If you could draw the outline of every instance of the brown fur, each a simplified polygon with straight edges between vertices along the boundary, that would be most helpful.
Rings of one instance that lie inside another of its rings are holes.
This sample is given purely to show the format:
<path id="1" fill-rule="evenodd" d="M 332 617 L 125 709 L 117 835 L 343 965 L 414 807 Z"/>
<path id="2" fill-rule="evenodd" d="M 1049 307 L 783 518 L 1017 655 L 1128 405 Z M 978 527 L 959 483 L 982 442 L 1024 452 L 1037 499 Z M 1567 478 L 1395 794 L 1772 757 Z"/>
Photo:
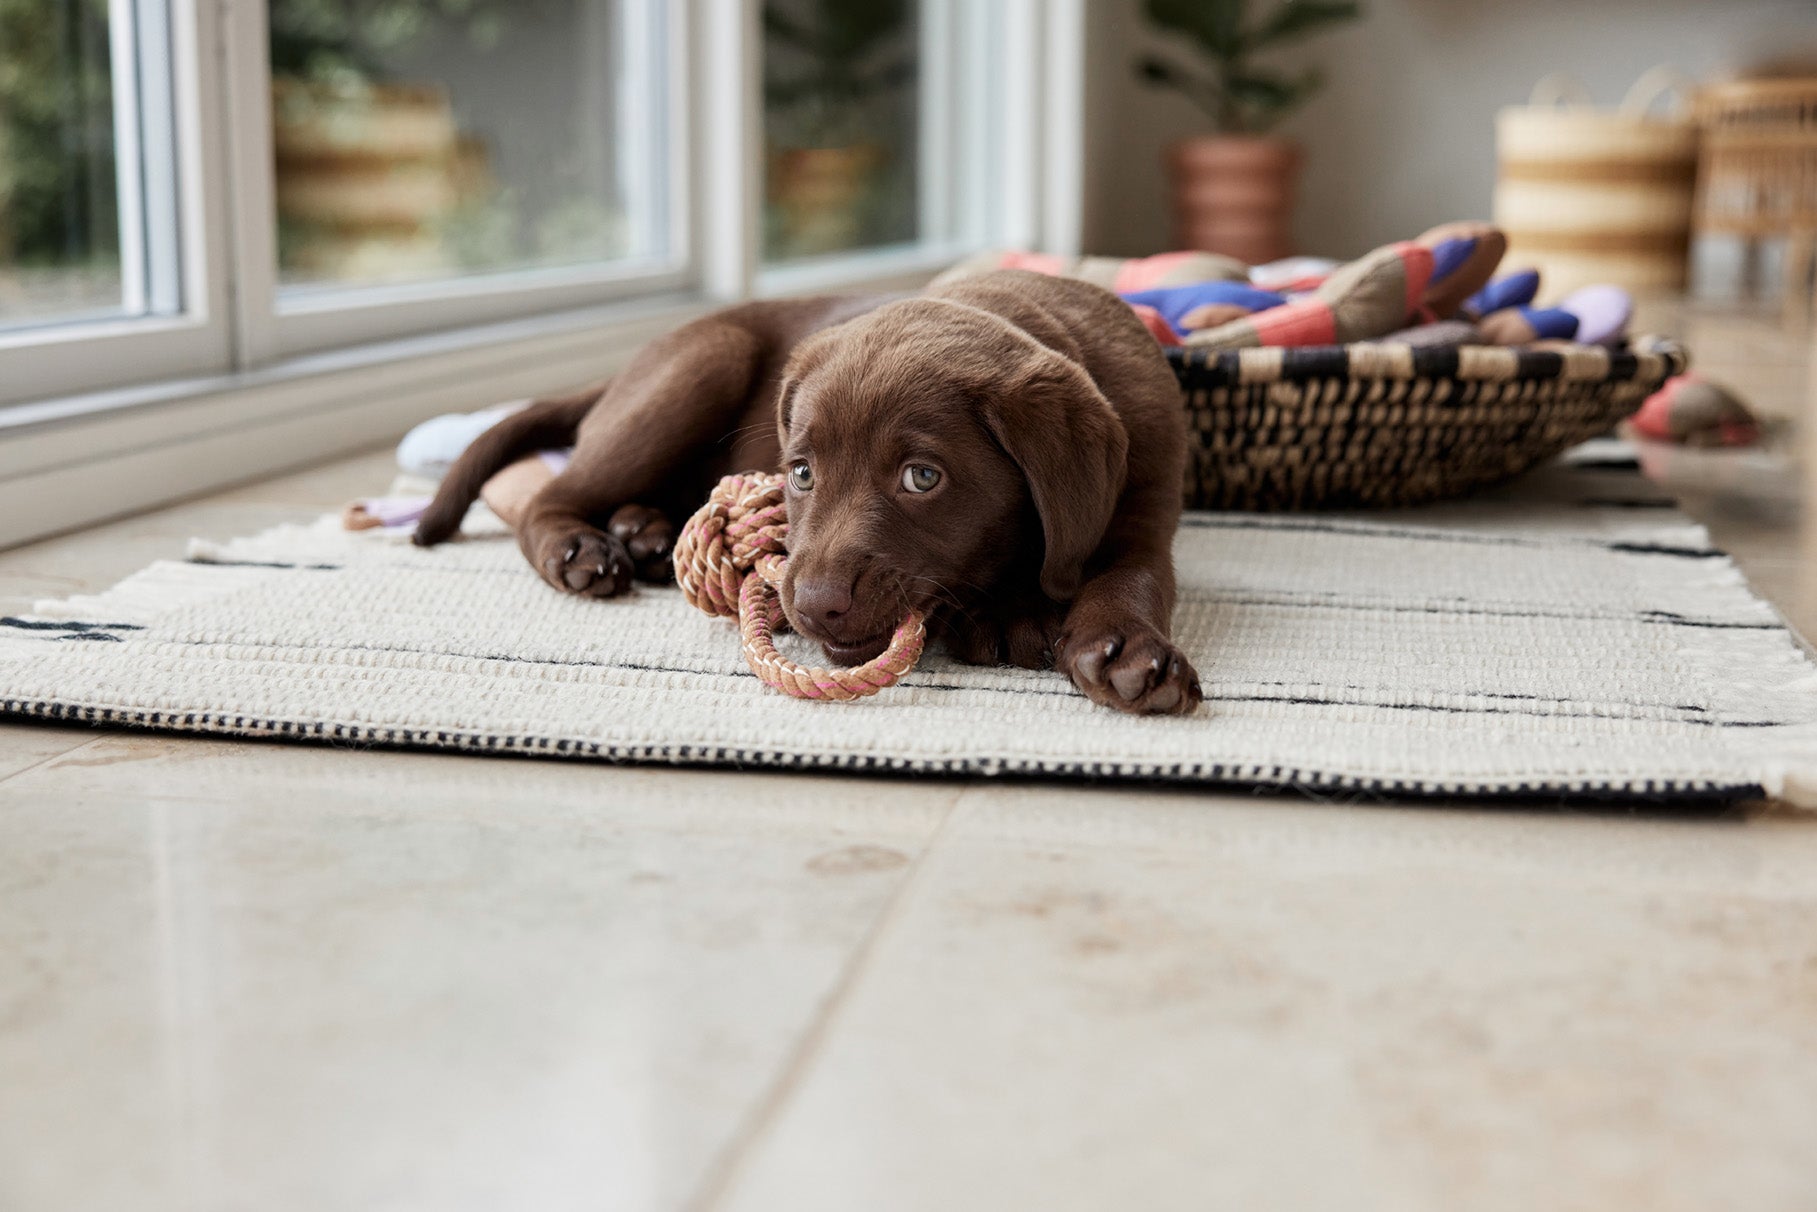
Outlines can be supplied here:
<path id="1" fill-rule="evenodd" d="M 426 546 L 449 536 L 485 478 L 523 452 L 566 441 L 566 425 L 577 448 L 569 468 L 532 499 L 517 526 L 520 547 L 546 581 L 563 591 L 605 598 L 627 590 L 633 575 L 660 576 L 676 518 L 692 510 L 724 473 L 805 465 L 812 482 L 789 488 L 790 560 L 781 600 L 793 626 L 842 664 L 875 656 L 906 609 L 922 609 L 956 656 L 972 662 L 1061 667 L 1094 701 L 1132 712 L 1190 712 L 1201 700 L 1196 672 L 1168 638 L 1174 594 L 1171 554 L 1185 453 L 1183 412 L 1175 379 L 1144 325 L 1111 293 L 1082 282 L 1005 270 L 948 284 L 915 298 L 830 298 L 749 303 L 707 316 L 650 345 L 606 388 L 533 406 L 493 427 L 453 467 L 416 537 Z M 932 489 L 916 494 L 903 485 L 911 465 L 938 473 Z"/>

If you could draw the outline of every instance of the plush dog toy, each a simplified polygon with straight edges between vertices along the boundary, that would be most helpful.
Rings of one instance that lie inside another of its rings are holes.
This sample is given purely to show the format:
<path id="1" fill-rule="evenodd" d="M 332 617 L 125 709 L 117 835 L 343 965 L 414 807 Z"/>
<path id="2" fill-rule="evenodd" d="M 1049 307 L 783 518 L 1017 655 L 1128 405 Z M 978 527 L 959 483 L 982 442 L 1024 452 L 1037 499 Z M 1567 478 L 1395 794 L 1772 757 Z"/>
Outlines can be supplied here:
<path id="1" fill-rule="evenodd" d="M 1461 316 L 1472 321 L 1480 320 L 1483 316 L 1506 308 L 1530 305 L 1536 297 L 1541 283 L 1538 270 L 1526 269 L 1494 279 L 1466 300 L 1460 310 Z"/>
<path id="2" fill-rule="evenodd" d="M 1570 312 L 1559 308 L 1510 307 L 1496 311 L 1482 318 L 1476 326 L 1486 343 L 1498 345 L 1524 345 L 1540 340 L 1569 340 L 1576 336 L 1580 319 Z"/>
<path id="3" fill-rule="evenodd" d="M 1415 317 L 1433 272 L 1433 250 L 1414 242 L 1404 242 L 1383 247 L 1334 271 L 1314 292 L 1286 304 L 1190 334 L 1185 340 L 1188 347 L 1222 349 L 1333 344 L 1374 339 L 1401 328 Z"/>
<path id="4" fill-rule="evenodd" d="M 1435 262 L 1433 273 L 1420 302 L 1435 320 L 1455 318 L 1466 301 L 1489 283 L 1507 250 L 1506 234 L 1487 222 L 1471 220 L 1442 224 L 1423 233 L 1415 242 L 1433 251 Z"/>
<path id="5" fill-rule="evenodd" d="M 1217 326 L 1255 313 L 1283 306 L 1289 301 L 1286 296 L 1235 282 L 1218 280 L 1187 285 L 1124 293 L 1121 297 L 1133 307 L 1150 309 L 1170 326 L 1175 335 L 1184 336 L 1193 331 Z"/>
<path id="6" fill-rule="evenodd" d="M 1427 345 L 1470 344 L 1522 345 L 1552 339 L 1611 345 L 1623 340 L 1633 305 L 1625 292 L 1611 286 L 1581 289 L 1554 307 L 1533 307 L 1541 285 L 1538 273 L 1529 269 L 1494 277 L 1507 250 L 1506 234 L 1489 222 L 1467 220 L 1436 225 L 1413 240 L 1388 245 L 1346 265 L 1319 258 L 1296 257 L 1252 268 L 1213 253 L 1182 251 L 1142 258 L 1064 257 L 1027 252 L 992 251 L 971 257 L 940 276 L 937 282 L 1007 267 L 1088 280 L 1122 295 L 1162 345 L 1187 344 L 1217 349 L 1380 341 Z"/>
<path id="7" fill-rule="evenodd" d="M 1675 376 L 1644 402 L 1628 423 L 1635 434 L 1651 440 L 1705 447 L 1752 445 L 1760 440 L 1760 427 L 1754 415 L 1730 390 L 1693 372 Z"/>

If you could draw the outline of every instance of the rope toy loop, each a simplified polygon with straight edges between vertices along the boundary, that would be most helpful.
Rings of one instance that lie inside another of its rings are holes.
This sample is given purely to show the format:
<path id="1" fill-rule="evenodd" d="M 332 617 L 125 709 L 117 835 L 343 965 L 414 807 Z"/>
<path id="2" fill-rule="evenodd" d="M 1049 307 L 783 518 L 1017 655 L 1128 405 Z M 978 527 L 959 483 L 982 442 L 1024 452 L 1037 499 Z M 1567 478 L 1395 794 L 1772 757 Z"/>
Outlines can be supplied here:
<path id="1" fill-rule="evenodd" d="M 790 662 L 775 648 L 774 633 L 787 627 L 778 592 L 786 570 L 787 512 L 781 475 L 749 472 L 724 477 L 681 531 L 672 554 L 676 580 L 688 602 L 709 615 L 739 620 L 742 652 L 748 665 L 763 683 L 798 698 L 843 701 L 869 696 L 895 683 L 914 667 L 926 644 L 925 618 L 911 611 L 896 628 L 884 653 L 855 668 L 829 670 Z"/>

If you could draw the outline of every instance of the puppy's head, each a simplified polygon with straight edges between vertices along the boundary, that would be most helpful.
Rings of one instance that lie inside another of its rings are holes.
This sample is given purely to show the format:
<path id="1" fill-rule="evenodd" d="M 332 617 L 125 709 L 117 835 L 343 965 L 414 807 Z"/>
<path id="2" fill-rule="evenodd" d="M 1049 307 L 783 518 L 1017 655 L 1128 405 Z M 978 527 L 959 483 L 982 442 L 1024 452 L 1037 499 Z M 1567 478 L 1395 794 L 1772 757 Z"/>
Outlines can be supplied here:
<path id="1" fill-rule="evenodd" d="M 780 595 L 791 625 L 842 664 L 856 664 L 880 654 L 905 613 L 966 609 L 1024 572 L 1055 602 L 1071 599 L 1124 486 L 1128 439 L 1114 410 L 1081 368 L 996 315 L 971 307 L 920 298 L 892 304 L 819 334 L 797 347 L 783 378 L 778 414 L 790 526 L 788 571 Z"/>

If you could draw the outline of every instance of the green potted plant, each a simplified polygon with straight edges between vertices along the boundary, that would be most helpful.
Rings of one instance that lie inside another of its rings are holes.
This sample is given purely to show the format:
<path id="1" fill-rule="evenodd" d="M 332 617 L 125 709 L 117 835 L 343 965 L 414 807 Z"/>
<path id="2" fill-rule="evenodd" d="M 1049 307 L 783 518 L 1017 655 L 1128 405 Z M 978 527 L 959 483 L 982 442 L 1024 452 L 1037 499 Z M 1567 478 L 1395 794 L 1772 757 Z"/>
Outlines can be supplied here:
<path id="1" fill-rule="evenodd" d="M 1307 36 L 1358 18 L 1363 8 L 1354 0 L 1282 0 L 1261 5 L 1245 0 L 1145 0 L 1147 18 L 1162 31 L 1188 39 L 1201 60 L 1195 67 L 1152 53 L 1136 61 L 1137 76 L 1147 84 L 1180 92 L 1205 112 L 1216 133 L 1177 141 L 1167 152 L 1179 246 L 1220 252 L 1253 264 L 1274 260 L 1291 253 L 1291 220 L 1301 156 L 1296 143 L 1271 133 L 1279 122 L 1316 92 L 1324 80 L 1316 68 L 1292 73 L 1259 64 L 1256 58 Z"/>
<path id="2" fill-rule="evenodd" d="M 913 79 L 915 66 L 903 33 L 909 25 L 910 0 L 766 0 L 762 13 L 766 42 L 764 89 L 769 142 L 766 191 L 772 215 L 769 243 L 772 256 L 824 253 L 857 246 L 864 238 L 864 203 L 894 152 L 880 140 L 877 102 Z"/>

